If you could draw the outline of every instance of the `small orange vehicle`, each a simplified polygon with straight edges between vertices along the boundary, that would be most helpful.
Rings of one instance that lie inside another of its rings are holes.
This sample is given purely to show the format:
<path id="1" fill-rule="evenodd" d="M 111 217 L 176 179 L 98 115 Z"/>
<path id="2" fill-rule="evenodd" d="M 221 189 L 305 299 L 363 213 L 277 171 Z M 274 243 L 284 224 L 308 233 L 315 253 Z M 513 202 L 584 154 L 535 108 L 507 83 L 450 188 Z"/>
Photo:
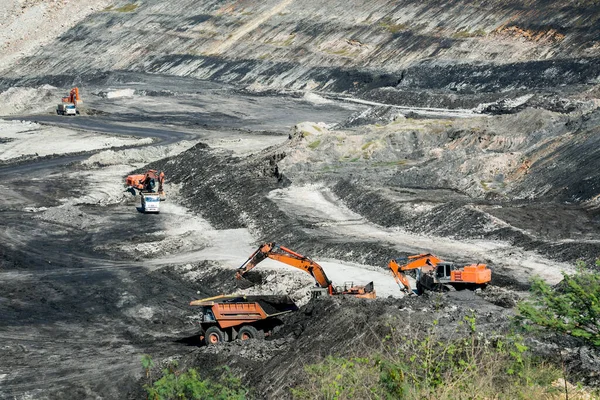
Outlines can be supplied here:
<path id="1" fill-rule="evenodd" d="M 275 295 L 254 296 L 236 295 L 223 295 L 192 301 L 189 305 L 201 307 L 201 325 L 203 332 L 201 337 L 208 346 L 237 339 L 245 340 L 252 339 L 257 339 L 261 340 L 271 335 L 274 329 L 284 324 L 278 317 L 298 310 L 297 306 L 289 296 Z"/>

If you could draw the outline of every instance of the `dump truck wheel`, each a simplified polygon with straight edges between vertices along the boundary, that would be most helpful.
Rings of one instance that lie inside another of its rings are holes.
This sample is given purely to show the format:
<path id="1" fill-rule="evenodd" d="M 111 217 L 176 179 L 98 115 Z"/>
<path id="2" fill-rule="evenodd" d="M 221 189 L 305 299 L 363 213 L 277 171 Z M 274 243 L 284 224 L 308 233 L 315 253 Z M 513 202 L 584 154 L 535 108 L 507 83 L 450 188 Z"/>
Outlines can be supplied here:
<path id="1" fill-rule="evenodd" d="M 254 339 L 264 339 L 264 332 L 257 330 L 255 327 L 248 325 L 247 326 L 243 326 L 239 331 L 238 336 L 243 342 L 243 340 Z"/>
<path id="2" fill-rule="evenodd" d="M 211 345 L 217 344 L 220 343 L 227 341 L 228 337 L 222 330 L 215 326 L 211 326 L 206 330 L 205 334 L 205 338 L 206 344 Z"/>

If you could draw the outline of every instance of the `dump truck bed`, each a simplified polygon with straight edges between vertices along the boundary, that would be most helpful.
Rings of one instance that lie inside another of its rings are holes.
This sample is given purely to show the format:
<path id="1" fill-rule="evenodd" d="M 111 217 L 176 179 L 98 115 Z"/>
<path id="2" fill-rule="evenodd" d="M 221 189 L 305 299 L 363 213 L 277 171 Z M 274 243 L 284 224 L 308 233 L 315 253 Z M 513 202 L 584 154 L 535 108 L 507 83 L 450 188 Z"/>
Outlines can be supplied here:
<path id="1" fill-rule="evenodd" d="M 266 295 L 264 296 L 252 296 L 234 295 L 232 296 L 218 296 L 210 298 L 193 301 L 189 305 L 196 306 L 200 306 L 206 310 L 210 309 L 215 320 L 222 329 L 252 322 L 259 321 L 285 314 L 298 310 L 297 306 L 289 296 Z"/>

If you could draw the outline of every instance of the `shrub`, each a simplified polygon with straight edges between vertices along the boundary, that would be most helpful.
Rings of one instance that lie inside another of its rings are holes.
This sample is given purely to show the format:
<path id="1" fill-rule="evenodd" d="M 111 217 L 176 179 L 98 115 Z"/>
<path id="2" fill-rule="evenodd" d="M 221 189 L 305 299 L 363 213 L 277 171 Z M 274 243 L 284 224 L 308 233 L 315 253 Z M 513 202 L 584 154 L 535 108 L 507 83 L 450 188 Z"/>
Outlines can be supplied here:
<path id="1" fill-rule="evenodd" d="M 162 375 L 157 381 L 143 386 L 150 400 L 190 399 L 207 400 L 243 400 L 247 398 L 248 394 L 248 390 L 242 385 L 241 380 L 233 376 L 226 366 L 219 380 L 202 379 L 196 369 L 190 368 L 186 372 L 178 370 L 178 362 L 172 361 L 167 368 L 162 370 Z M 142 363 L 146 373 L 148 370 L 148 365 L 153 364 L 148 356 L 143 356 Z"/>
<path id="2" fill-rule="evenodd" d="M 313 150 L 317 148 L 321 143 L 321 140 L 319 139 L 312 142 L 308 145 L 309 148 Z"/>
<path id="3" fill-rule="evenodd" d="M 594 346 L 600 346 L 600 274 L 594 271 L 586 270 L 584 262 L 578 262 L 577 272 L 571 276 L 563 272 L 564 280 L 554 289 L 539 278 L 533 278 L 531 290 L 533 296 L 530 300 L 519 303 L 518 308 L 522 318 L 538 326 L 544 327 L 552 331 L 569 335 L 581 339 Z M 600 260 L 596 260 L 596 265 L 600 267 Z"/>
<path id="4" fill-rule="evenodd" d="M 138 7 L 138 5 L 133 3 L 128 3 L 130 4 L 127 4 L 117 8 L 113 8 L 113 5 L 109 6 L 102 11 L 108 12 L 111 11 L 115 12 L 119 12 L 126 13 L 135 11 Z"/>

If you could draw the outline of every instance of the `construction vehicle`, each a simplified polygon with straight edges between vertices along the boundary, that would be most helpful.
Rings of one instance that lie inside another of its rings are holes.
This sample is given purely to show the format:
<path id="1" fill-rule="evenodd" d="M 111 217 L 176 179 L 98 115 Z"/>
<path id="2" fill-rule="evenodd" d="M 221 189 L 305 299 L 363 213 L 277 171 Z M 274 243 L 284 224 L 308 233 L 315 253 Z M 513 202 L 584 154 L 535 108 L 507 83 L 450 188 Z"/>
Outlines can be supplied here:
<path id="1" fill-rule="evenodd" d="M 202 332 L 201 338 L 208 346 L 237 339 L 245 340 L 252 339 L 261 340 L 271 335 L 276 328 L 284 324 L 278 317 L 298 310 L 297 305 L 287 296 L 270 295 L 266 296 L 222 295 L 214 297 L 192 301 L 189 305 L 202 307 L 200 312 Z"/>
<path id="2" fill-rule="evenodd" d="M 141 193 L 158 193 L 163 201 L 165 197 L 164 186 L 165 175 L 164 172 L 155 170 L 149 170 L 144 174 L 136 174 L 127 176 L 125 182 L 125 186 L 134 193 L 136 189 Z"/>
<path id="3" fill-rule="evenodd" d="M 144 213 L 159 213 L 160 200 L 161 201 L 165 200 L 164 184 L 165 176 L 164 172 L 155 170 L 149 170 L 144 174 L 136 174 L 127 176 L 125 182 L 126 190 L 135 195 L 137 190 L 139 192 L 141 201 L 141 211 Z"/>
<path id="4" fill-rule="evenodd" d="M 141 199 L 141 211 L 144 213 L 159 213 L 159 208 L 161 199 L 159 194 L 155 193 L 142 192 L 140 193 Z"/>
<path id="5" fill-rule="evenodd" d="M 348 282 L 341 286 L 334 286 L 325 273 L 321 266 L 311 259 L 282 246 L 272 243 L 265 243 L 258 248 L 238 269 L 236 273 L 236 278 L 240 278 L 262 261 L 267 258 L 273 259 L 302 270 L 310 274 L 316 281 L 317 287 L 311 289 L 311 297 L 317 297 L 324 294 L 333 295 L 348 295 L 360 298 L 365 298 L 372 299 L 376 298 L 376 293 L 372 282 L 364 286 L 354 286 L 353 282 Z"/>
<path id="6" fill-rule="evenodd" d="M 77 104 L 82 102 L 79 92 L 79 89 L 76 87 L 71 89 L 69 96 L 62 97 L 62 103 L 58 105 L 56 111 L 58 115 L 76 115 L 80 113 L 77 109 Z"/>
<path id="7" fill-rule="evenodd" d="M 425 254 L 413 255 L 405 258 L 393 259 L 389 261 L 388 266 L 392 271 L 393 275 L 401 290 L 412 293 L 409 281 L 404 273 L 405 271 L 416 270 L 416 294 L 422 294 L 424 290 L 437 291 L 446 291 L 460 289 L 483 287 L 487 285 L 491 280 L 491 269 L 484 264 L 474 264 L 461 267 L 457 267 L 454 263 L 446 262 L 431 254 Z"/>
<path id="8" fill-rule="evenodd" d="M 78 110 L 77 110 L 75 105 L 71 104 L 66 104 L 62 103 L 64 104 L 58 104 L 56 109 L 57 115 L 75 115 L 79 114 Z"/>

